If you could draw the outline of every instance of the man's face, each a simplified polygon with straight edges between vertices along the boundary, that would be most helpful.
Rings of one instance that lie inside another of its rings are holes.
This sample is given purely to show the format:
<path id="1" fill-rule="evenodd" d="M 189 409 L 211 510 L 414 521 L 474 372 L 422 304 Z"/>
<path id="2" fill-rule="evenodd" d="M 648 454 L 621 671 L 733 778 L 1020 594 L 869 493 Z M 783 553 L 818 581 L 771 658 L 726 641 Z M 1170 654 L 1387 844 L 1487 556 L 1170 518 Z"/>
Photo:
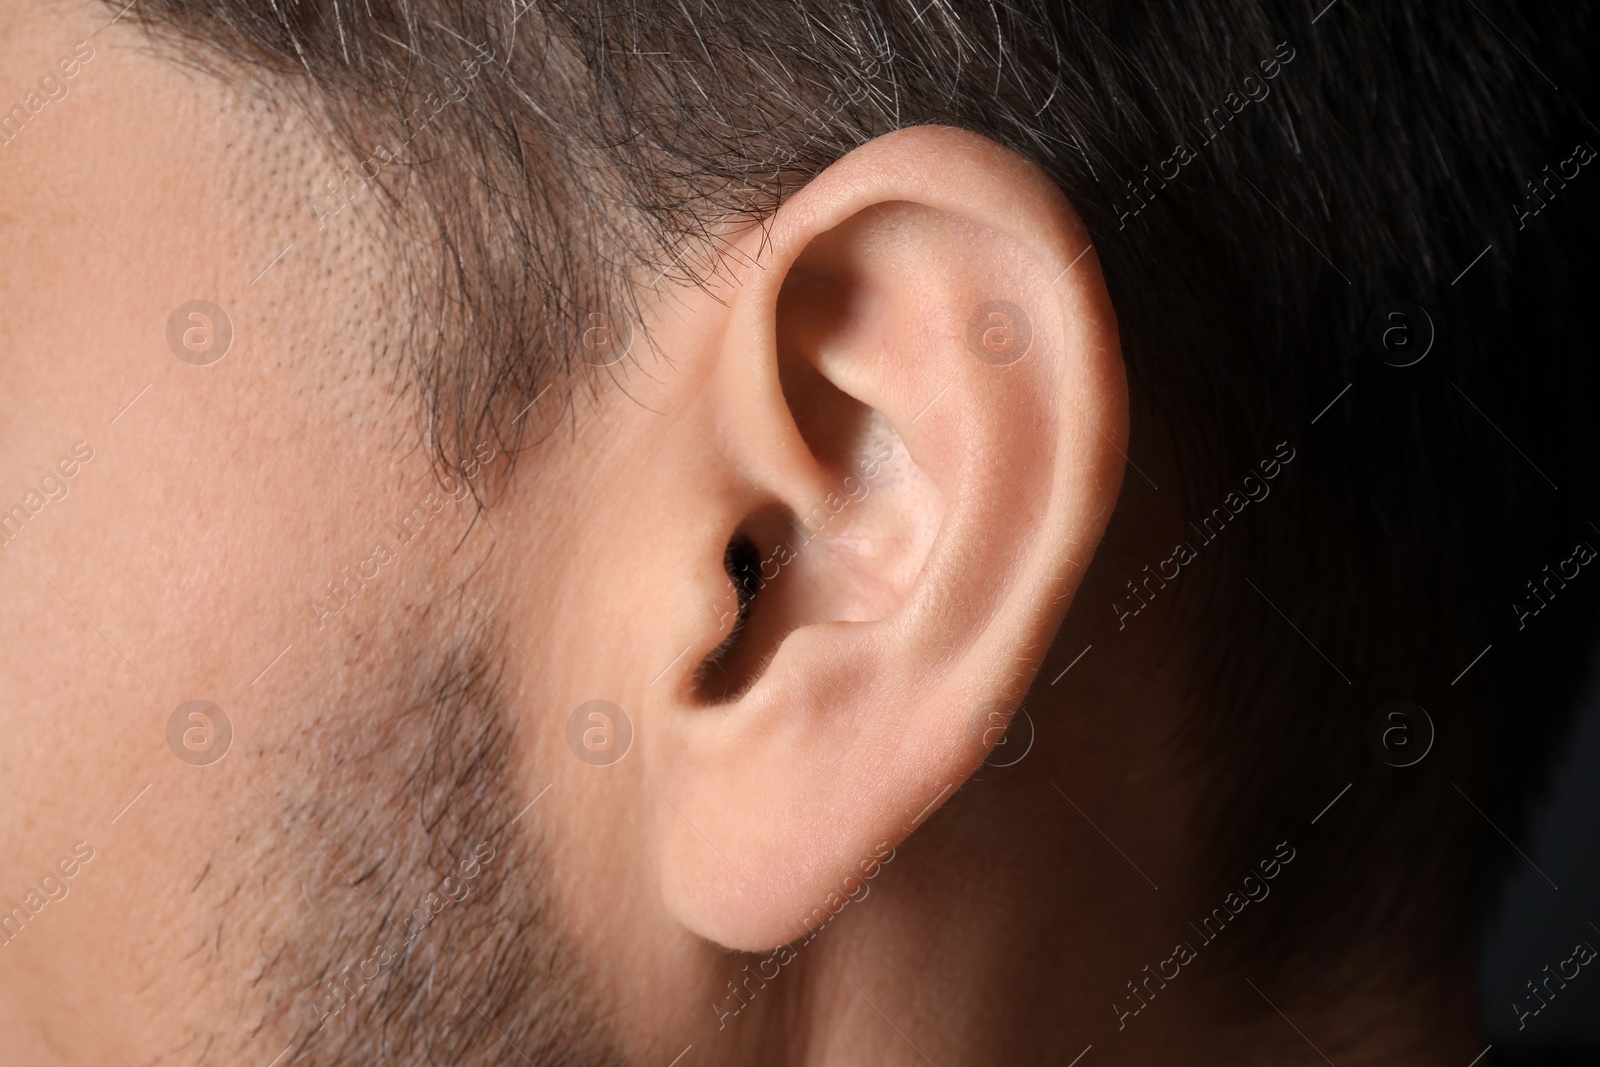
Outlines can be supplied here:
<path id="1" fill-rule="evenodd" d="M 831 163 L 760 225 L 715 231 L 718 268 L 697 285 L 641 279 L 637 326 L 585 309 L 546 334 L 580 374 L 533 395 L 497 423 L 429 424 L 410 341 L 433 328 L 442 261 L 416 211 L 412 167 L 469 175 L 445 134 L 489 74 L 463 62 L 398 148 L 345 159 L 288 83 L 193 73 L 184 53 L 93 11 L 5 13 L 0 66 L 20 103 L 0 141 L 4 397 L 0 437 L 0 737 L 8 801 L 0 813 L 0 1029 L 67 1063 L 187 1056 L 201 1062 L 317 1063 L 668 1062 L 696 1042 L 709 1063 L 785 1055 L 886 1062 L 916 1052 L 866 994 L 939 967 L 952 1057 L 1006 1059 L 1009 1030 L 962 991 L 1024 929 L 1015 856 L 1038 853 L 1030 819 L 1000 814 L 1051 781 L 1045 742 L 1027 765 L 922 868 L 894 851 L 984 762 L 1039 668 L 1119 498 L 1129 404 L 1111 302 L 1081 220 L 1042 170 L 978 135 L 932 126 L 886 134 Z M 1050 744 L 1103 752 L 1102 720 L 1088 718 Z M 978 971 L 939 958 L 952 931 L 986 958 Z M 1058 887 L 1039 877 L 1028 906 L 1041 921 L 1059 908 Z M 444 344 L 466 366 L 479 354 L 471 331 Z M 817 937 L 849 905 L 853 937 Z M 1134 780 L 1135 768 L 1100 759 L 1106 780 Z M 1040 959 L 1073 951 L 1065 929 Z"/>
<path id="2" fill-rule="evenodd" d="M 486 436 L 441 479 L 432 468 L 396 339 L 407 307 L 377 237 L 377 197 L 368 189 L 332 218 L 309 206 L 345 163 L 318 147 L 309 127 L 152 55 L 95 8 L 62 18 L 12 8 L 4 15 L 4 95 L 20 98 L 64 57 L 79 56 L 65 99 L 50 98 L 0 150 L 4 174 L 0 458 L 6 524 L 0 556 L 0 676 L 4 676 L 0 904 L 13 917 L 0 950 L 1 1028 L 52 1049 L 66 1062 L 107 1061 L 107 1040 L 137 1063 L 171 1052 L 262 1064 L 313 1029 L 325 1063 L 367 1049 L 435 1049 L 446 1062 L 504 1062 L 507 1041 L 528 1052 L 577 1043 L 592 1027 L 582 995 L 633 980 L 594 972 L 568 946 L 630 944 L 634 963 L 675 950 L 641 895 L 639 822 L 619 800 L 646 791 L 642 758 L 624 756 L 650 682 L 690 666 L 645 633 L 676 611 L 689 635 L 717 624 L 716 604 L 699 603 L 693 620 L 652 572 L 675 551 L 668 524 L 638 540 L 639 515 L 672 516 L 682 489 L 651 458 L 706 445 L 666 401 L 681 384 L 650 385 L 639 402 L 606 388 L 575 419 L 550 392 L 525 416 L 547 440 L 520 456 L 514 483 L 504 447 Z M 568 725 L 573 710 L 599 699 L 631 711 L 628 723 L 596 704 Z"/>

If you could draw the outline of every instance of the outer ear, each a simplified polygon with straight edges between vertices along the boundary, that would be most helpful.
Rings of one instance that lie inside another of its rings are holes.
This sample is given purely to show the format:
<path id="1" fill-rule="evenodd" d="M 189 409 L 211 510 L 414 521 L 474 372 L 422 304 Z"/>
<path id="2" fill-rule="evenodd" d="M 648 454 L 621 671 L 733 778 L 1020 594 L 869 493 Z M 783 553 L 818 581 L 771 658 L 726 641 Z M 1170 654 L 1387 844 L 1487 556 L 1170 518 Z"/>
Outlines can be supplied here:
<path id="1" fill-rule="evenodd" d="M 989 140 L 950 128 L 923 127 L 885 135 L 842 158 L 782 205 L 712 315 L 688 317 L 672 344 L 692 344 L 712 364 L 695 392 L 677 401 L 744 477 L 735 498 L 706 501 L 719 530 L 734 535 L 729 560 L 747 615 L 698 668 L 684 673 L 669 704 L 652 708 L 648 756 L 652 784 L 669 803 L 656 805 L 666 905 L 687 928 L 727 947 L 761 951 L 815 932 L 878 868 L 884 856 L 975 770 L 999 735 L 988 708 L 1015 709 L 1037 669 L 1102 534 L 1120 488 L 1128 423 L 1126 387 L 1112 308 L 1084 226 L 1058 189 L 1034 165 Z"/>

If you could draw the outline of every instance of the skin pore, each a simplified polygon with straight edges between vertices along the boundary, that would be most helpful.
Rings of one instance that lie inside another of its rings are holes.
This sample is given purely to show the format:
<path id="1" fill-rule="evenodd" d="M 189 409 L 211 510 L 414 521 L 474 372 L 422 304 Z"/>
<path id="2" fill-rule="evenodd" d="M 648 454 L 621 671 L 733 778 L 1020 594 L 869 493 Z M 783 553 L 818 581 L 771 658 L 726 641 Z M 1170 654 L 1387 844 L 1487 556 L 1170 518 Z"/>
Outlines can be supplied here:
<path id="1" fill-rule="evenodd" d="M 95 458 L 0 551 L 0 780 L 0 904 L 9 907 L 79 840 L 96 857 L 0 951 L 0 1032 L 25 1063 L 645 1063 L 865 1064 L 1066 1062 L 1092 1043 L 1098 1063 L 1322 1063 L 1321 1054 L 1259 1003 L 1237 1009 L 1242 982 L 1209 957 L 1122 1028 L 1109 1008 L 1144 965 L 1166 957 L 1196 911 L 1184 887 L 1204 855 L 1185 816 L 1205 785 L 1172 750 L 1193 652 L 1163 608 L 1138 619 L 1141 640 L 1107 643 L 1118 567 L 1088 570 L 1088 559 L 1146 561 L 1171 547 L 1151 532 L 1172 505 L 1119 476 L 1130 417 L 1109 299 L 1073 210 L 1012 155 L 947 131 L 881 139 L 789 203 L 769 231 L 731 231 L 735 267 L 710 287 L 656 291 L 646 308 L 653 345 L 549 420 L 556 432 L 514 457 L 493 437 L 444 483 L 425 445 L 398 340 L 414 306 L 378 212 L 359 202 L 322 220 L 306 205 L 344 165 L 301 110 L 183 67 L 98 8 L 9 4 L 0 10 L 0 67 L 14 96 L 84 40 L 95 58 L 0 151 L 0 294 L 10 327 L 0 342 L 0 487 L 17 498 L 81 439 Z M 1414 997 L 1279 1004 L 1338 1063 L 1459 1063 L 1475 1052 L 1461 980 Z M 735 628 L 724 548 L 738 532 L 768 561 L 782 540 L 794 553 L 756 595 L 727 668 L 750 675 L 714 701 L 695 691 L 698 667 Z M 992 284 L 1025 296 L 1036 349 L 1004 370 L 951 343 Z M 174 759 L 166 727 L 175 708 L 199 698 L 224 708 L 234 731 L 226 757 L 203 768 Z M 573 758 L 569 715 L 598 698 L 630 714 L 635 749 L 610 767 Z M 227 311 L 232 347 L 210 366 L 178 359 L 166 339 L 172 309 L 201 298 Z M 983 707 L 1018 705 L 1037 674 L 1033 748 L 1013 767 L 984 767 Z M 887 457 L 847 505 L 832 506 L 867 455 Z M 1091 643 L 1104 653 L 1060 674 Z"/>

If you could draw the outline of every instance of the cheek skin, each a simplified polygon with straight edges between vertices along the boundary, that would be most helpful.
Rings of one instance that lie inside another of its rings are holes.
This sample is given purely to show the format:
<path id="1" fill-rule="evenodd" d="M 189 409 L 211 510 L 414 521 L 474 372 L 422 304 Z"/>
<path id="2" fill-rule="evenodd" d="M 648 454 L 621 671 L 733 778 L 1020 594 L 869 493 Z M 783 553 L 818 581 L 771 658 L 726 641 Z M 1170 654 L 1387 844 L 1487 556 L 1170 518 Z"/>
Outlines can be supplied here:
<path id="1" fill-rule="evenodd" d="M 349 339 L 378 337 L 385 266 L 358 226 L 319 236 L 303 200 L 333 170 L 299 123 L 274 117 L 209 79 L 191 77 L 132 46 L 134 33 L 120 25 L 97 36 L 95 58 L 72 80 L 70 99 L 42 110 L 4 162 L 52 180 L 22 183 L 0 208 L 0 298 L 11 326 L 0 334 L 0 389 L 8 400 L 0 434 L 4 485 L 33 485 L 81 440 L 94 455 L 5 548 L 0 601 L 0 735 L 17 741 L 1 749 L 0 885 L 33 885 L 84 837 L 97 851 L 0 963 L 0 1033 L 25 1034 L 43 1006 L 30 970 L 68 953 L 79 962 L 68 994 L 102 1006 L 95 1018 L 141 1059 L 187 1025 L 209 1033 L 206 970 L 235 977 L 250 970 L 207 916 L 211 948 L 197 950 L 185 894 L 172 893 L 174 870 L 207 893 L 257 846 L 286 831 L 278 807 L 303 776 L 270 745 L 271 730 L 309 726 L 313 710 L 374 692 L 419 639 L 406 580 L 385 568 L 337 620 L 318 633 L 306 600 L 371 553 L 375 535 L 408 509 L 426 465 L 410 448 L 411 419 Z M 105 20 L 84 10 L 0 33 L 0 70 L 41 72 Z M 208 368 L 180 361 L 167 345 L 166 322 L 178 304 L 201 297 L 223 307 L 236 331 L 232 350 Z M 224 759 L 204 769 L 183 764 L 168 747 L 167 719 L 188 699 L 215 701 L 231 719 L 234 740 Z M 467 520 L 451 503 L 404 553 L 403 566 L 425 574 L 445 566 Z M 265 909 L 305 907 L 340 884 L 315 853 Z M 324 759 L 344 741 L 329 733 L 305 756 Z M 155 1012 L 129 999 L 141 987 L 166 1006 Z M 70 744 L 50 739 L 64 722 L 77 723 Z M 131 113 L 121 104 L 136 95 L 149 105 Z"/>

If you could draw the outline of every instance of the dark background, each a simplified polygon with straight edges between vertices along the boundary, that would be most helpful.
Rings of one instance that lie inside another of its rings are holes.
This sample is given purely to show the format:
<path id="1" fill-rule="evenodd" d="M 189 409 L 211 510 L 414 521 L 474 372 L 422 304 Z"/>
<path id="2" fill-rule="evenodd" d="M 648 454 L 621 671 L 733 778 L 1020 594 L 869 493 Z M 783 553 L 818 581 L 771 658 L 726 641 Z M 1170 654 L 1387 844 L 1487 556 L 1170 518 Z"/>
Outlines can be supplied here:
<path id="1" fill-rule="evenodd" d="M 1520 847 L 1550 881 L 1519 857 L 1498 910 L 1490 917 L 1479 976 L 1484 1025 L 1497 1052 L 1549 1047 L 1600 1050 L 1600 959 L 1588 965 L 1519 1031 L 1513 1001 L 1536 1007 L 1525 982 L 1542 977 L 1547 963 L 1553 972 L 1581 941 L 1600 949 L 1600 840 L 1600 686 L 1592 678 L 1583 709 L 1568 744 L 1561 748 L 1550 790 L 1538 807 L 1531 834 Z M 1600 1063 L 1600 1055 L 1563 1062 Z"/>

